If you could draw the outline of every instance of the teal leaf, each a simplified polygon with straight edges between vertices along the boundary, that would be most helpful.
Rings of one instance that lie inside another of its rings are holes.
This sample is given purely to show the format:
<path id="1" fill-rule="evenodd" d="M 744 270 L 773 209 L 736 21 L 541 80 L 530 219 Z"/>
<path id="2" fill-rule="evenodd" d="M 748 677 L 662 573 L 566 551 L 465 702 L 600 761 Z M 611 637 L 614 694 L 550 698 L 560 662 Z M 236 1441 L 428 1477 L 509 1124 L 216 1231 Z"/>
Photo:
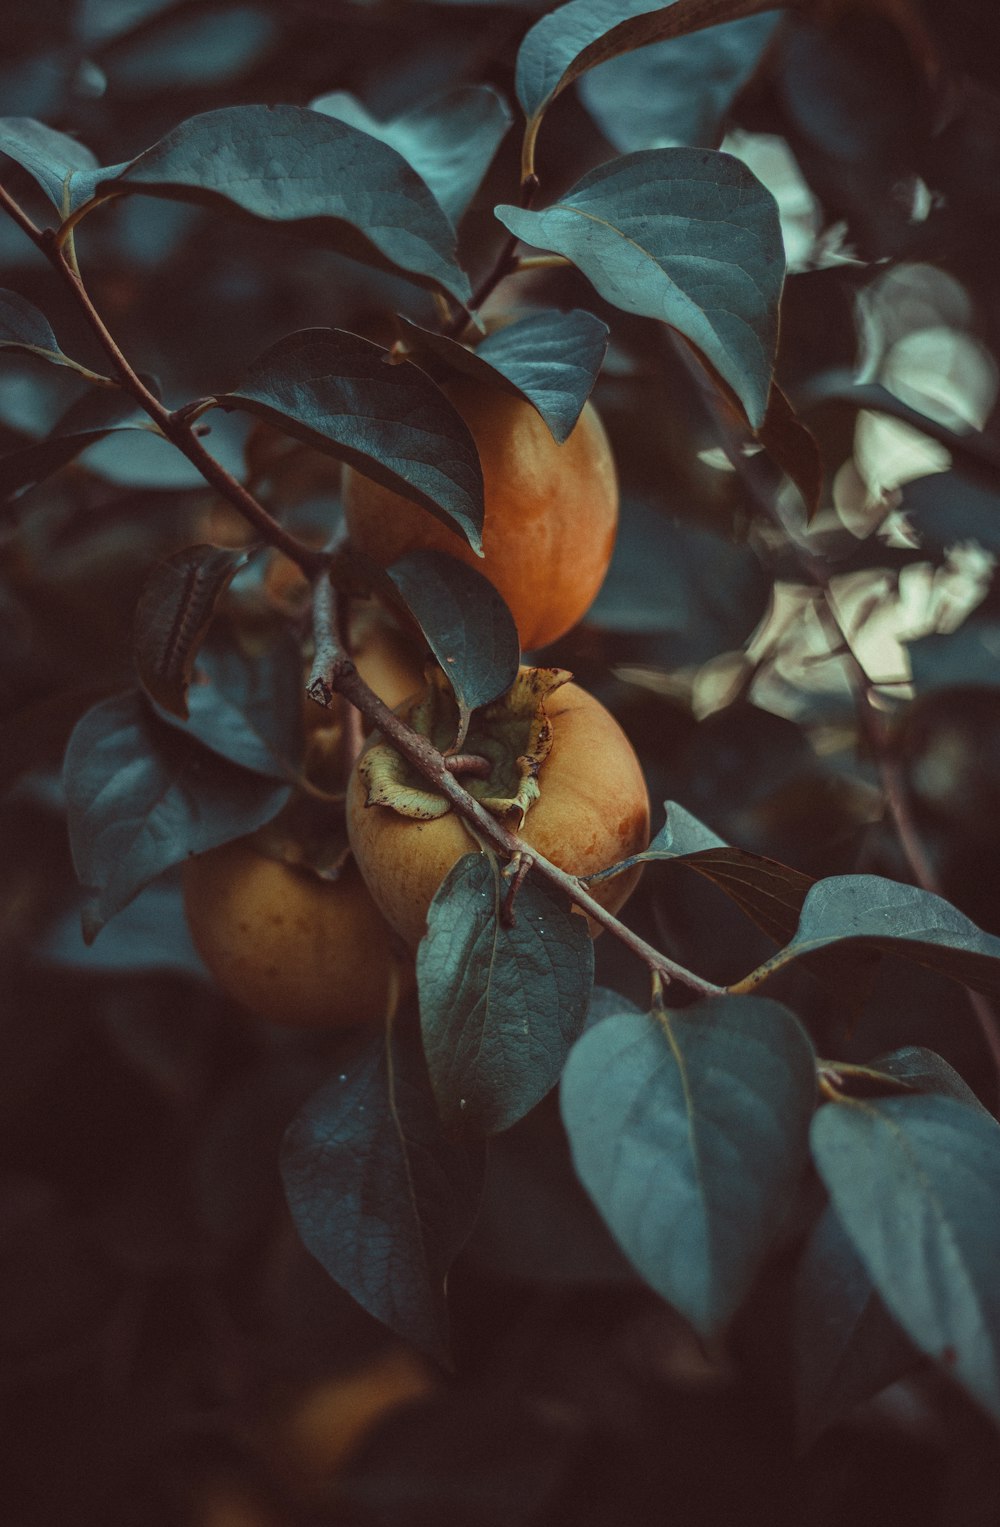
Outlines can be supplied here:
<path id="1" fill-rule="evenodd" d="M 807 1158 L 809 1122 L 815 1099 L 814 1055 L 808 1038 L 791 1012 L 775 1003 L 721 996 L 656 1018 L 624 1012 L 598 1021 L 573 1048 L 565 1068 L 561 1088 L 562 1110 L 578 1174 L 609 1228 L 638 1272 L 706 1337 L 719 1330 L 739 1307 L 788 1209 Z"/>
<path id="2" fill-rule="evenodd" d="M 249 410 L 300 439 L 349 463 L 363 474 L 429 509 L 440 521 L 463 534 L 475 551 L 480 551 L 483 514 L 483 478 L 475 442 L 464 421 L 434 382 L 411 362 L 391 363 L 388 351 L 368 340 L 342 330 L 318 328 L 295 332 L 278 341 L 252 364 L 240 387 L 218 399 L 222 405 Z"/>
<path id="3" fill-rule="evenodd" d="M 91 896 L 84 910 L 84 933 L 88 942 L 156 876 L 187 857 L 248 834 L 273 818 L 289 798 L 290 789 L 215 757 L 194 740 L 161 723 L 136 691 L 104 701 L 87 712 L 72 732 L 62 774 L 67 801 L 70 844 L 78 880 Z"/>
<path id="4" fill-rule="evenodd" d="M 1000 1283 L 996 1275 L 1000 1257 L 1000 1125 L 983 1111 L 946 1096 L 916 1096 L 831 1104 L 818 1111 L 812 1130 L 813 1157 L 841 1221 L 883 1302 L 917 1347 L 943 1367 L 995 1416 L 1000 1416 Z"/>
<path id="5" fill-rule="evenodd" d="M 70 407 L 46 438 L 18 448 L 0 457 L 0 499 L 10 498 L 36 485 L 73 460 L 90 445 L 119 430 L 156 431 L 149 417 L 130 396 L 116 390 L 102 389 L 87 393 Z"/>
<path id="6" fill-rule="evenodd" d="M 69 181 L 74 206 L 98 196 L 136 193 L 215 204 L 275 222 L 311 222 L 311 233 L 346 254 L 389 269 L 424 285 L 438 286 L 462 302 L 471 295 L 467 275 L 456 265 L 454 229 L 423 181 L 395 149 L 352 126 L 304 107 L 247 105 L 220 108 L 189 118 L 132 161 L 92 174 L 77 172 Z"/>
<path id="7" fill-rule="evenodd" d="M 62 352 L 57 339 L 45 316 L 31 303 L 17 293 L 0 288 L 0 349 L 10 349 L 36 355 L 56 364 L 73 364 Z"/>
<path id="8" fill-rule="evenodd" d="M 509 689 L 517 674 L 520 657 L 519 638 L 514 620 L 501 595 L 484 576 L 443 552 L 424 550 L 406 554 L 388 567 L 387 575 L 420 628 L 449 681 L 459 710 L 459 732 L 455 748 L 462 746 L 473 710 L 498 698 Z"/>
<path id="9" fill-rule="evenodd" d="M 463 1141 L 444 1131 L 438 1116 L 416 1034 L 397 1031 L 390 1042 L 373 1044 L 349 1061 L 303 1108 L 286 1134 L 280 1167 L 291 1214 L 304 1244 L 332 1278 L 377 1319 L 446 1366 L 450 1361 L 445 1283 L 451 1263 L 471 1231 L 481 1197 L 485 1163 L 483 1144 Z"/>
<path id="10" fill-rule="evenodd" d="M 506 887 L 497 862 L 487 854 L 468 854 L 458 861 L 439 888 L 428 914 L 428 931 L 418 948 L 417 969 L 424 1046 L 434 1090 L 444 1123 L 480 1134 L 496 1133 L 512 1126 L 544 1097 L 558 1078 L 570 1048 L 584 1025 L 593 979 L 593 949 L 585 920 L 529 877 L 517 889 L 513 924 L 506 925 L 500 914 Z"/>
<path id="11" fill-rule="evenodd" d="M 188 718 L 187 694 L 197 653 L 214 615 L 220 597 L 247 556 L 243 553 L 206 544 L 187 547 L 155 563 L 147 576 L 136 609 L 133 654 L 138 677 L 150 698 L 182 721 Z"/>
<path id="12" fill-rule="evenodd" d="M 346 123 L 390 145 L 407 161 L 428 187 L 453 224 L 457 224 L 475 194 L 511 122 L 511 113 L 504 99 L 488 85 L 460 85 L 386 121 L 376 120 L 356 97 L 344 91 L 331 92 L 311 102 L 312 109 Z"/>
<path id="13" fill-rule="evenodd" d="M 14 160 L 29 173 L 63 217 L 69 210 L 66 187 L 67 180 L 73 172 L 89 172 L 98 169 L 98 159 L 86 147 L 73 138 L 29 117 L 0 117 L 0 151 Z"/>
<path id="14" fill-rule="evenodd" d="M 414 345 L 420 365 L 428 362 L 433 375 L 435 361 L 444 372 L 461 373 L 529 401 L 543 419 L 557 443 L 563 443 L 575 427 L 601 370 L 608 343 L 608 327 L 584 309 L 567 312 L 548 310 L 531 315 L 494 332 L 472 350 L 447 337 L 422 328 L 404 318 L 401 322 L 405 337 Z"/>
<path id="15" fill-rule="evenodd" d="M 688 148 L 645 150 L 621 157 L 586 174 L 558 203 L 537 212 L 504 205 L 495 209 L 497 217 L 518 239 L 566 257 L 580 269 L 604 299 L 632 315 L 662 320 L 687 338 L 737 394 L 754 429 L 764 422 L 775 356 L 785 256 L 774 198 L 741 162 L 727 154 Z"/>
<path id="16" fill-rule="evenodd" d="M 747 990 L 790 962 L 836 946 L 857 945 L 912 960 L 988 995 L 1000 995 L 1000 938 L 984 932 L 944 898 L 918 888 L 872 875 L 835 876 L 816 882 L 806 896 L 797 928 L 791 942 L 740 986 Z"/>
<path id="17" fill-rule="evenodd" d="M 567 86 L 591 68 L 638 48 L 774 8 L 774 0 L 669 0 L 665 5 L 643 0 L 573 0 L 542 17 L 526 34 L 519 50 L 516 69 L 516 94 L 529 122 L 540 118 L 547 107 Z"/>

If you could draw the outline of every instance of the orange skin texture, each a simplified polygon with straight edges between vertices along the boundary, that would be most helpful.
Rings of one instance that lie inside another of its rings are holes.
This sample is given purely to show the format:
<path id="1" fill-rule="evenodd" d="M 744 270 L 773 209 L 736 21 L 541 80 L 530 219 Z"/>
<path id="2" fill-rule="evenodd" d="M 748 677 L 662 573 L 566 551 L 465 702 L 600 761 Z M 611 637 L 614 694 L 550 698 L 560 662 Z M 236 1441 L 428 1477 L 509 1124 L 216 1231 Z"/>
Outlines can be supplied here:
<path id="1" fill-rule="evenodd" d="M 613 716 L 594 697 L 570 682 L 551 694 L 545 706 L 553 726 L 553 745 L 539 772 L 540 795 L 528 811 L 518 836 L 565 872 L 579 876 L 594 873 L 646 848 L 649 840 L 649 803 L 644 777 L 634 750 Z M 347 808 L 348 832 L 358 864 L 380 912 L 413 949 L 426 931 L 427 910 L 440 883 L 457 860 L 478 847 L 455 812 L 427 822 L 406 818 L 387 807 L 365 805 L 365 787 L 355 770 L 348 788 Z M 595 899 L 614 913 L 622 907 L 639 879 L 641 866 L 591 888 Z M 399 709 L 405 720 L 408 705 Z M 591 922 L 592 936 L 600 930 Z"/>
<path id="2" fill-rule="evenodd" d="M 327 881 L 258 853 L 251 839 L 240 839 L 186 861 L 183 878 L 185 909 L 195 946 L 219 986 L 233 999 L 263 1019 L 291 1028 L 338 1030 L 362 1026 L 377 1028 L 384 1022 L 393 979 L 398 975 L 401 992 L 413 985 L 410 963 L 395 957 L 392 937 L 352 861 L 348 860 L 336 881 Z"/>
<path id="3" fill-rule="evenodd" d="M 555 641 L 583 617 L 601 586 L 611 558 L 618 522 L 618 490 L 613 458 L 601 420 L 589 402 L 564 445 L 558 446 L 532 405 L 479 382 L 463 378 L 442 388 L 468 425 L 478 449 L 484 477 L 483 558 L 477 556 L 461 535 L 451 530 L 422 507 L 350 469 L 345 469 L 342 487 L 345 518 L 352 545 L 384 567 L 413 549 L 445 551 L 487 577 L 506 600 L 517 626 L 522 649 L 530 651 Z"/>

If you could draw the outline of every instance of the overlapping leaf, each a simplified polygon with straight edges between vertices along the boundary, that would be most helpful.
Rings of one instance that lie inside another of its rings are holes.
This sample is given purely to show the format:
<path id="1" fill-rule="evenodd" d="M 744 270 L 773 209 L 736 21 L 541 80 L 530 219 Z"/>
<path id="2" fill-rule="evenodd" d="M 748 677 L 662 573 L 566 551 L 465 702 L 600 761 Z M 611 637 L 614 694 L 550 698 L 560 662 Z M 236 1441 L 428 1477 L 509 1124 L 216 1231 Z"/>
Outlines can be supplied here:
<path id="1" fill-rule="evenodd" d="M 561 1083 L 562 1110 L 577 1171 L 611 1231 L 641 1275 L 705 1336 L 717 1331 L 736 1311 L 785 1215 L 807 1157 L 808 1128 L 815 1096 L 814 1057 L 810 1042 L 793 1015 L 778 1004 L 725 997 L 710 999 L 682 1012 L 638 1016 L 630 1012 L 601 1018 L 572 1049 Z"/>
<path id="2" fill-rule="evenodd" d="M 396 1034 L 390 1044 L 374 1044 L 353 1059 L 305 1105 L 286 1135 L 282 1156 L 282 1175 L 292 1215 L 304 1244 L 334 1279 L 379 1321 L 444 1364 L 450 1361 L 445 1282 L 451 1263 L 470 1232 L 481 1195 L 484 1169 L 483 1145 L 464 1143 L 442 1129 L 416 1034 Z"/>
<path id="3" fill-rule="evenodd" d="M 467 375 L 526 400 L 534 406 L 557 442 L 563 444 L 575 426 L 599 375 L 607 347 L 609 329 L 602 321 L 582 309 L 565 312 L 551 310 L 535 313 L 492 333 L 472 351 L 443 335 L 433 333 L 405 319 L 401 320 L 405 334 L 416 347 L 422 364 Z"/>
<path id="4" fill-rule="evenodd" d="M 90 150 L 73 138 L 29 117 L 0 117 L 0 151 L 14 160 L 30 174 L 63 217 L 70 209 L 66 183 L 73 173 L 88 173 L 98 170 L 98 160 Z"/>
<path id="5" fill-rule="evenodd" d="M 455 865 L 436 894 L 428 915 L 428 931 L 418 950 L 417 966 L 424 1045 L 435 1095 L 444 1121 L 484 1135 L 507 1129 L 542 1099 L 557 1080 L 572 1043 L 583 1030 L 593 979 L 593 951 L 585 920 L 529 877 L 517 891 L 513 923 L 507 926 L 500 916 L 505 887 L 497 862 L 486 854 L 469 854 Z"/>
<path id="6" fill-rule="evenodd" d="M 995 1208 L 1000 1197 L 1000 1125 L 984 1111 L 945 1096 L 915 1096 L 832 1104 L 819 1110 L 812 1128 L 813 1155 L 837 1214 L 885 1305 L 917 1347 L 968 1388 L 994 1415 L 1000 1415 L 1000 1287 L 996 1275 L 1000 1249 L 1000 1225 Z"/>
<path id="7" fill-rule="evenodd" d="M 588 173 L 554 205 L 536 212 L 502 204 L 495 214 L 520 240 L 567 257 L 585 274 L 602 297 L 628 313 L 664 321 L 690 341 L 735 392 L 755 429 L 766 416 L 777 338 L 778 308 L 784 273 L 783 245 L 775 199 L 738 159 L 701 149 L 649 149 L 621 157 Z"/>
<path id="8" fill-rule="evenodd" d="M 295 436 L 342 459 L 376 481 L 426 507 L 452 529 L 459 529 L 476 551 L 480 549 L 483 512 L 483 478 L 476 445 L 464 421 L 433 381 L 412 363 L 390 364 L 387 351 L 372 342 L 339 329 L 300 330 L 278 341 L 252 364 L 241 386 L 218 401 L 255 413 Z"/>
<path id="9" fill-rule="evenodd" d="M 473 710 L 499 697 L 511 686 L 517 673 L 520 656 L 519 638 L 513 617 L 499 593 L 485 577 L 445 553 L 427 550 L 408 553 L 389 566 L 387 575 L 422 630 L 428 644 L 451 684 L 459 712 L 459 731 L 455 746 L 461 748 Z"/>
<path id="10" fill-rule="evenodd" d="M 159 722 L 137 691 L 114 697 L 92 708 L 75 727 L 67 749 L 63 779 L 67 799 L 70 842 L 77 876 L 91 898 L 84 910 L 84 933 L 88 941 L 152 879 L 190 854 L 202 852 L 255 830 L 276 815 L 289 797 L 289 788 L 244 770 L 212 755 L 194 740 Z"/>
<path id="11" fill-rule="evenodd" d="M 195 545 L 184 549 L 155 564 L 147 576 L 136 610 L 134 656 L 138 677 L 149 695 L 164 709 L 185 721 L 188 717 L 187 695 L 195 657 L 212 620 L 218 601 L 246 554 L 209 545 Z"/>
<path id="12" fill-rule="evenodd" d="M 10 349 L 37 355 L 56 364 L 73 364 L 62 352 L 57 339 L 47 319 L 38 309 L 19 294 L 5 289 L 0 289 L 0 349 Z"/>
<path id="13" fill-rule="evenodd" d="M 7 498 L 36 485 L 77 457 L 83 450 L 116 430 L 154 430 L 147 414 L 125 393 L 109 389 L 86 394 L 70 407 L 45 439 L 19 448 L 0 457 L 0 498 Z"/>
<path id="14" fill-rule="evenodd" d="M 386 121 L 376 120 L 360 101 L 348 93 L 336 90 L 311 102 L 312 109 L 351 125 L 393 147 L 423 180 L 453 223 L 457 224 L 479 186 L 512 119 L 509 108 L 497 91 L 486 85 L 460 85 Z"/>

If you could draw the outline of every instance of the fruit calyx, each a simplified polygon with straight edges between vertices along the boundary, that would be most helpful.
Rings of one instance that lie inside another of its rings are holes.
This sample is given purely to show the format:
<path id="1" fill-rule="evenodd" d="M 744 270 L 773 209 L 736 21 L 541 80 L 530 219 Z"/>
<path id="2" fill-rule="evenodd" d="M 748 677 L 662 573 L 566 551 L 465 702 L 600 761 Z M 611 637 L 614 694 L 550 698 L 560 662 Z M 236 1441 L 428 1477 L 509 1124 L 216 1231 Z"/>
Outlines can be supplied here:
<path id="1" fill-rule="evenodd" d="M 464 787 L 493 815 L 512 831 L 517 831 L 540 792 L 538 775 L 552 745 L 553 731 L 546 704 L 551 694 L 573 677 L 565 669 L 522 667 L 508 692 L 475 712 L 462 746 L 463 753 L 485 758 L 491 767 L 486 777 L 463 776 Z M 427 821 L 447 815 L 453 808 L 448 798 L 433 789 L 390 744 L 376 741 L 358 763 L 358 776 L 366 792 L 366 806 L 382 806 L 412 820 Z M 459 730 L 459 712 L 445 674 L 440 670 L 432 675 L 429 690 L 403 714 L 411 727 L 445 753 L 452 747 Z"/>

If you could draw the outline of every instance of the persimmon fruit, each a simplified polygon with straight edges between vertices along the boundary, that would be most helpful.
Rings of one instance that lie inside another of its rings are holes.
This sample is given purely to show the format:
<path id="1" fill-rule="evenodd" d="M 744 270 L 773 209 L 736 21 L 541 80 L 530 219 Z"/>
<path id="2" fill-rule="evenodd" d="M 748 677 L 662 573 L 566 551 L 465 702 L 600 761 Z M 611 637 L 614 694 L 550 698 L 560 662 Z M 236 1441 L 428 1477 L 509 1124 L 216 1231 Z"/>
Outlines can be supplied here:
<path id="1" fill-rule="evenodd" d="M 239 839 L 186 861 L 183 873 L 185 911 L 195 946 L 219 987 L 246 1009 L 280 1026 L 308 1029 L 376 1028 L 383 1022 L 395 989 L 404 992 L 412 983 L 411 963 L 395 949 L 395 941 L 371 898 L 353 861 L 348 859 L 334 881 L 263 855 L 250 837 Z"/>
<path id="2" fill-rule="evenodd" d="M 517 831 L 526 843 L 568 873 L 582 877 L 608 868 L 647 847 L 649 831 L 649 801 L 642 769 L 629 740 L 611 713 L 582 687 L 564 681 L 548 695 L 543 705 L 552 735 L 547 754 L 532 774 L 538 792 Z M 427 820 L 402 814 L 390 805 L 371 803 L 363 756 L 351 777 L 347 800 L 348 833 L 360 871 L 382 916 L 414 948 L 425 932 L 428 908 L 439 886 L 457 859 L 479 847 L 454 810 Z M 634 889 L 641 872 L 638 866 L 591 887 L 595 899 L 616 913 Z M 396 709 L 401 718 L 412 723 L 419 701 L 410 700 Z M 467 781 L 481 800 L 490 789 L 490 781 Z M 475 717 L 464 751 L 478 752 Z M 519 677 L 551 671 L 522 669 Z M 376 732 L 368 751 L 381 740 Z"/>
<path id="3" fill-rule="evenodd" d="M 483 557 L 478 557 L 465 540 L 421 506 L 351 469 L 344 469 L 342 487 L 345 521 L 353 546 L 383 567 L 419 548 L 446 552 L 483 574 L 499 590 L 514 617 L 523 650 L 532 650 L 555 641 L 583 617 L 601 586 L 611 558 L 618 521 L 618 488 L 612 452 L 600 418 L 589 402 L 565 443 L 558 445 L 536 410 L 527 402 L 480 381 L 462 377 L 442 388 L 469 427 L 478 449 L 484 477 Z"/>

